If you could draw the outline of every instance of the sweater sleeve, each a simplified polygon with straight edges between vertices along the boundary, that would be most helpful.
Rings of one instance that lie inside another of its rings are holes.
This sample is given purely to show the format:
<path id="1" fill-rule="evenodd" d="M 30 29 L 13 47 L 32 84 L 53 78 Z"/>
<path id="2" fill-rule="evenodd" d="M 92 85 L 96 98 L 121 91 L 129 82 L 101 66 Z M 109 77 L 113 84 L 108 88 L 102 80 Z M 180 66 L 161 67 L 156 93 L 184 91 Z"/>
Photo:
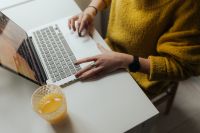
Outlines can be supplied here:
<path id="1" fill-rule="evenodd" d="M 106 8 L 110 6 L 112 0 L 102 0 L 105 2 L 106 6 Z"/>
<path id="2" fill-rule="evenodd" d="M 181 80 L 189 78 L 191 76 L 195 76 L 200 74 L 200 6 L 199 2 L 195 1 L 191 1 L 189 0 L 184 2 L 184 4 L 180 5 L 179 9 L 177 11 L 174 16 L 174 22 L 171 28 L 164 34 L 159 38 L 157 45 L 157 49 L 158 55 L 156 56 L 149 56 L 150 62 L 150 71 L 149 80 Z"/>

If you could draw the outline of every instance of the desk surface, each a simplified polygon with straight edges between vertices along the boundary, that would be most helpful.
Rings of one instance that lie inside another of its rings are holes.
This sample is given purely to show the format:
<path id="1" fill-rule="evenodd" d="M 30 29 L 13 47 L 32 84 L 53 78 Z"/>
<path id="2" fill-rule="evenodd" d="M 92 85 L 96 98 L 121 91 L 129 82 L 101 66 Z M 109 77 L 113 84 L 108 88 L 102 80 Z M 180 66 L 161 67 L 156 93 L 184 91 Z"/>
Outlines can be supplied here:
<path id="1" fill-rule="evenodd" d="M 2 10 L 13 7 L 19 5 L 23 3 L 23 4 L 30 1 L 31 0 L 0 0 L 0 10 Z"/>
<path id="2" fill-rule="evenodd" d="M 77 82 L 63 89 L 67 99 L 69 118 L 69 122 L 67 126 L 62 129 L 54 128 L 32 111 L 30 100 L 31 95 L 38 86 L 20 77 L 1 68 L 0 71 L 0 98 L 1 96 L 0 104 L 1 108 L 0 113 L 0 132 L 13 133 L 60 133 L 64 132 L 73 133 L 119 133 L 124 132 L 142 123 L 156 115 L 158 112 L 136 83 L 127 72 L 118 72 L 96 81 L 84 82 Z M 33 28 L 57 19 L 79 13 L 80 9 L 73 0 L 36 0 L 25 4 L 5 10 L 4 13 L 27 31 Z M 95 41 L 105 46 L 104 42 L 97 32 L 95 32 L 94 37 Z"/>

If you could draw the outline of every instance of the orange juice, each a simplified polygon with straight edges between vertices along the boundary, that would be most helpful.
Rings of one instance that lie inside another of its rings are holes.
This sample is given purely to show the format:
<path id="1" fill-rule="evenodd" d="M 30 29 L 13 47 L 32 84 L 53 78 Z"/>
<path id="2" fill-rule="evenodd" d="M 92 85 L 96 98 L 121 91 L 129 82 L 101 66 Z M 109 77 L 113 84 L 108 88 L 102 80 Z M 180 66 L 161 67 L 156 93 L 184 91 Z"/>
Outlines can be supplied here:
<path id="1" fill-rule="evenodd" d="M 66 118 L 66 111 L 67 111 L 66 107 L 66 103 L 65 99 L 62 94 L 56 93 L 51 93 L 46 95 L 42 98 L 41 98 L 40 102 L 38 104 L 38 111 L 43 117 L 47 117 L 48 121 L 53 124 L 59 123 L 60 122 Z"/>

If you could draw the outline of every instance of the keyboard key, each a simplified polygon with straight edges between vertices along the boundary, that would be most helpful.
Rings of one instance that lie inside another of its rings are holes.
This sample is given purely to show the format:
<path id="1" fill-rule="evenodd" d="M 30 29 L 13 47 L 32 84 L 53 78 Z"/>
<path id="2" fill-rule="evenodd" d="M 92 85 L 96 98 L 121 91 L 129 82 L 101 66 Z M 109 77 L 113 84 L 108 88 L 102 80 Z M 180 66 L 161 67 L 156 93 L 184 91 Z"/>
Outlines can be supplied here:
<path id="1" fill-rule="evenodd" d="M 71 69 L 72 74 L 75 74 L 76 72 L 76 70 L 75 69 Z"/>
<path id="2" fill-rule="evenodd" d="M 62 67 L 61 64 L 57 64 L 57 68 L 61 69 L 60 68 Z"/>
<path id="3" fill-rule="evenodd" d="M 62 80 L 63 79 L 67 77 L 66 75 L 61 75 Z"/>
<path id="4" fill-rule="evenodd" d="M 75 65 L 75 67 L 76 71 L 82 70 L 81 69 L 80 65 Z"/>
<path id="5" fill-rule="evenodd" d="M 57 78 L 56 76 L 56 81 L 60 81 L 61 79 L 61 77 L 59 75 Z"/>
<path id="6" fill-rule="evenodd" d="M 52 78 L 52 81 L 55 82 L 56 82 L 56 78 Z"/>
<path id="7" fill-rule="evenodd" d="M 70 71 L 65 71 L 66 76 L 68 77 L 72 75 Z"/>
<path id="8" fill-rule="evenodd" d="M 44 62 L 48 68 L 48 70 L 50 74 L 50 76 L 53 82 L 55 82 L 70 76 L 73 74 L 74 74 L 81 69 L 80 65 L 75 65 L 75 67 L 73 62 L 77 60 L 76 59 L 63 35 L 62 34 L 58 26 L 55 26 L 55 29 L 53 26 L 49 26 L 49 27 L 44 28 L 35 32 L 33 34 L 36 39 L 37 43 L 42 45 L 38 45 L 42 54 L 42 55 Z"/>

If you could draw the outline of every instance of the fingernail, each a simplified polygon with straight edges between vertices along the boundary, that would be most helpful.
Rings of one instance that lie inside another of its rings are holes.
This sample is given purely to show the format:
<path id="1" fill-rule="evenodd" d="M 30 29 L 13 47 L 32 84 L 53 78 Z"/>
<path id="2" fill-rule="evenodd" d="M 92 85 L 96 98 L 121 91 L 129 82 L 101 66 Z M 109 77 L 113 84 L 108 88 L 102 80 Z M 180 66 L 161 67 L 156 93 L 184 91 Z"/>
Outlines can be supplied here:
<path id="1" fill-rule="evenodd" d="M 78 32 L 79 37 L 81 37 L 81 32 Z"/>
<path id="2" fill-rule="evenodd" d="M 78 78 L 78 74 L 75 74 L 75 77 Z"/>
<path id="3" fill-rule="evenodd" d="M 79 72 L 77 72 L 76 74 L 75 72 L 75 76 L 77 79 L 80 75 L 81 76 Z"/>
<path id="4" fill-rule="evenodd" d="M 78 65 L 78 63 L 76 62 L 74 62 L 74 65 Z"/>
<path id="5" fill-rule="evenodd" d="M 80 80 L 84 80 L 84 77 L 82 76 L 79 77 Z"/>

